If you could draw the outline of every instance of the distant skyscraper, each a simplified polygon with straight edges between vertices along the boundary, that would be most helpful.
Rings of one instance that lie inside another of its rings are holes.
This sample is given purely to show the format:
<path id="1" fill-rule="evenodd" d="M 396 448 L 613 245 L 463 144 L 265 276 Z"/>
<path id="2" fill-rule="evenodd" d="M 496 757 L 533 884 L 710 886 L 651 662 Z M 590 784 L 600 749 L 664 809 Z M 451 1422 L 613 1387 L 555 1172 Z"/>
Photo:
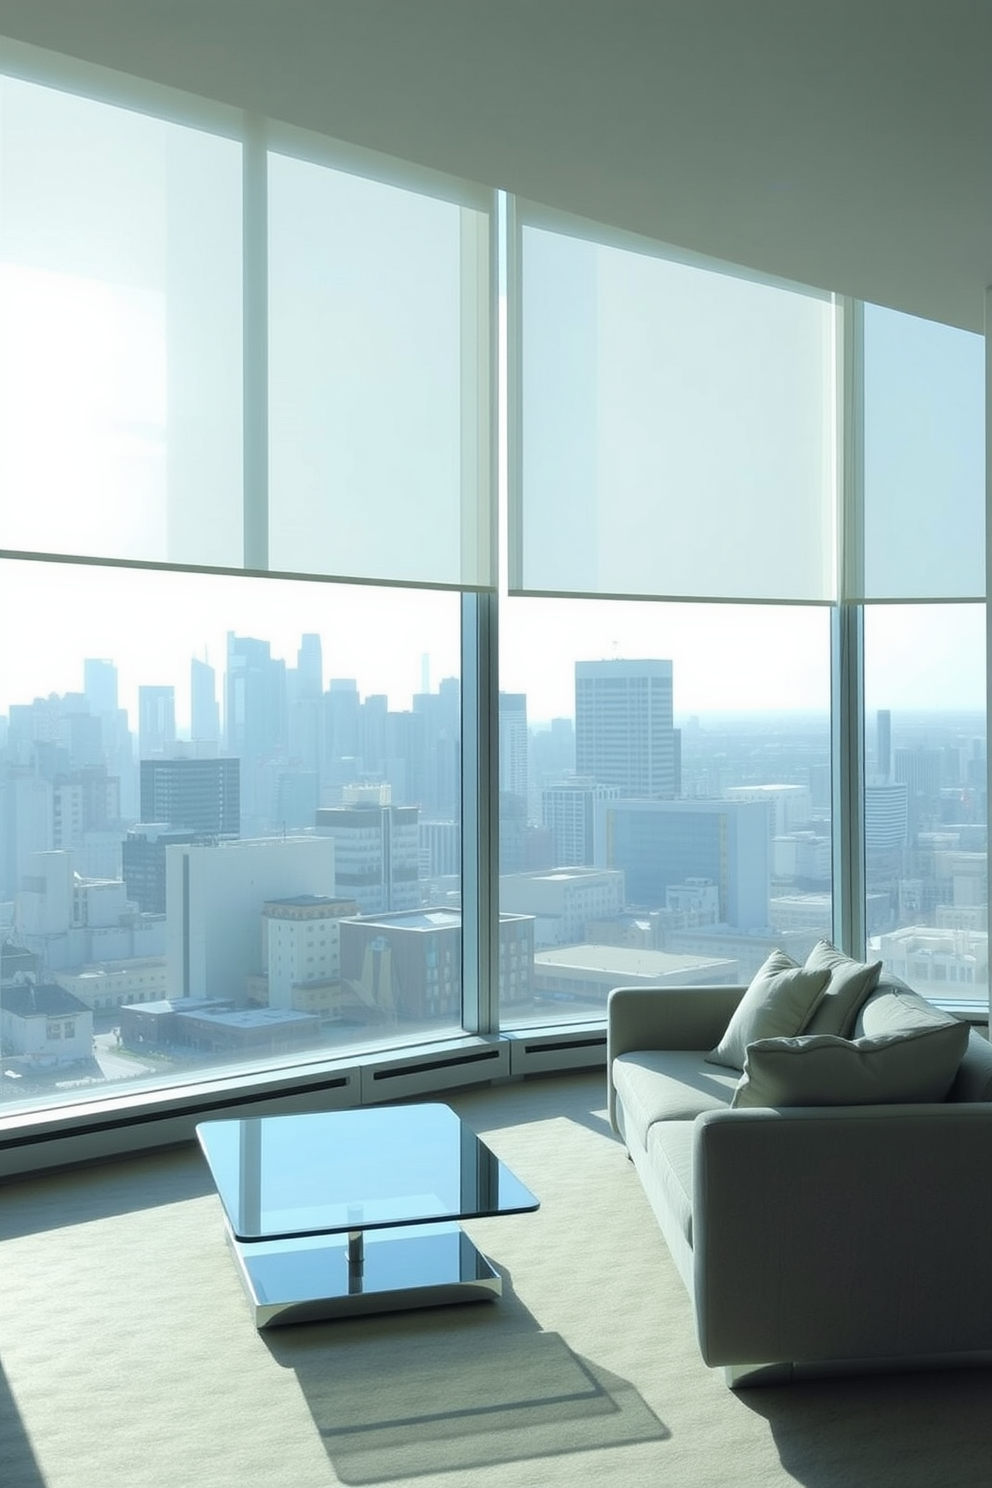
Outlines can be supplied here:
<path id="1" fill-rule="evenodd" d="M 200 837 L 238 838 L 241 828 L 240 801 L 240 762 L 236 759 L 159 758 L 142 760 L 140 768 L 140 792 L 141 820 L 145 823 L 160 823 L 179 829 L 186 829 Z"/>
<path id="2" fill-rule="evenodd" d="M 176 741 L 175 691 L 173 686 L 151 686 L 141 685 L 138 690 L 138 713 L 139 757 L 143 759 L 169 752 Z"/>
<path id="3" fill-rule="evenodd" d="M 889 780 L 891 772 L 891 710 L 886 709 L 877 711 L 876 720 L 877 731 L 876 758 L 876 773 L 879 781 L 883 783 Z"/>
<path id="4" fill-rule="evenodd" d="M 118 683 L 117 670 L 112 661 L 101 659 L 85 659 L 84 664 L 84 691 L 92 712 L 97 715 L 116 712 L 118 705 Z"/>
<path id="5" fill-rule="evenodd" d="M 220 718 L 216 690 L 216 670 L 204 661 L 192 657 L 190 678 L 191 690 L 191 741 L 220 743 Z"/>
<path id="6" fill-rule="evenodd" d="M 525 694 L 500 692 L 498 702 L 499 730 L 499 788 L 501 793 L 510 793 L 526 800 L 528 791 L 528 749 L 527 700 Z"/>
<path id="7" fill-rule="evenodd" d="M 575 662 L 576 774 L 591 777 L 600 784 L 617 786 L 622 796 L 661 800 L 675 799 L 680 788 L 678 739 L 673 724 L 673 670 L 671 660 L 612 660 Z"/>

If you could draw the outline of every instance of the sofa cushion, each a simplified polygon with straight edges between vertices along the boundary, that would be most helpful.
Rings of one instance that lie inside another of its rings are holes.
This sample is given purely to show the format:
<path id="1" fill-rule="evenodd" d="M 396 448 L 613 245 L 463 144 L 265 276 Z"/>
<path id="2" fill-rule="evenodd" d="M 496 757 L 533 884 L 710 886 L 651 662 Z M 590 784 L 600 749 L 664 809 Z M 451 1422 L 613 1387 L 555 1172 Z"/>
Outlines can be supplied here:
<path id="1" fill-rule="evenodd" d="M 841 952 L 826 939 L 817 942 L 804 964 L 806 970 L 828 969 L 829 975 L 828 984 L 805 1029 L 806 1034 L 831 1034 L 850 1037 L 857 1014 L 865 1000 L 877 985 L 882 967 L 882 962 L 865 963 L 854 960 Z"/>
<path id="2" fill-rule="evenodd" d="M 652 1126 L 648 1140 L 651 1180 L 655 1190 L 651 1197 L 655 1207 L 662 1206 L 678 1230 L 691 1247 L 693 1238 L 692 1217 L 692 1187 L 694 1136 L 694 1123 L 690 1121 L 666 1121 Z"/>
<path id="3" fill-rule="evenodd" d="M 654 1123 L 694 1119 L 702 1111 L 727 1108 L 736 1084 L 736 1072 L 714 1068 L 704 1063 L 702 1051 L 662 1050 L 645 1050 L 618 1055 L 613 1063 L 613 1083 L 623 1111 L 622 1121 L 625 1141 L 646 1145 L 647 1132 Z"/>
<path id="4" fill-rule="evenodd" d="M 743 1071 L 746 1046 L 758 1039 L 798 1035 L 803 1032 L 829 981 L 830 970 L 826 967 L 810 971 L 802 968 L 782 950 L 775 950 L 767 959 L 753 979 L 735 1011 L 719 1044 L 704 1057 L 708 1062 Z"/>
<path id="5" fill-rule="evenodd" d="M 756 1041 L 748 1047 L 744 1073 L 731 1100 L 732 1107 L 819 1105 L 860 1105 L 890 1103 L 935 1102 L 944 1100 L 955 1078 L 970 1034 L 966 1024 L 952 1021 L 952 1026 L 918 1027 L 903 1033 L 894 1032 L 850 1041 L 834 1035 L 814 1035 Z"/>

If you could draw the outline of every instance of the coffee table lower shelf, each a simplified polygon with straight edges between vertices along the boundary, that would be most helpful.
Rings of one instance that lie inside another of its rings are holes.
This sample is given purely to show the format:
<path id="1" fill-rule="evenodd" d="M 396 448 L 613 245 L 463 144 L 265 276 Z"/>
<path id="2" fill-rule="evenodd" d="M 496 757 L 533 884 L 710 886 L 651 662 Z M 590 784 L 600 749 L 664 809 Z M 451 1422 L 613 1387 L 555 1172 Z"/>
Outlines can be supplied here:
<path id="1" fill-rule="evenodd" d="M 333 1318 L 494 1299 L 502 1294 L 501 1276 L 457 1223 L 394 1227 L 364 1232 L 359 1246 L 345 1234 L 246 1242 L 235 1239 L 227 1225 L 227 1236 L 257 1329 Z"/>

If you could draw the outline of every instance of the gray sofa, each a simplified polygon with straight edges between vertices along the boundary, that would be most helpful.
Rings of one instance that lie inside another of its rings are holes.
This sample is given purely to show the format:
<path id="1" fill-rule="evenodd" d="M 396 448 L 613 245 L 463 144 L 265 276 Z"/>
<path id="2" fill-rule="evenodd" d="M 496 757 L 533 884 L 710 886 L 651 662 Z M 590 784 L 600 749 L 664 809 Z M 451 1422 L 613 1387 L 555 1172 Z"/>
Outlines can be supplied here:
<path id="1" fill-rule="evenodd" d="M 992 1362 L 992 1047 L 976 1029 L 960 1035 L 965 1048 L 945 1098 L 895 1103 L 731 1106 L 748 1074 L 706 1059 L 723 1038 L 747 989 L 715 986 L 669 989 L 617 988 L 608 1002 L 608 1091 L 610 1119 L 629 1154 L 693 1304 L 699 1348 L 707 1365 L 723 1367 L 731 1386 L 785 1379 L 802 1374 Z M 880 982 L 848 1031 L 851 1040 L 864 1035 L 873 999 L 892 991 L 923 1001 L 889 978 Z M 786 1041 L 786 1056 L 811 1040 Z"/>

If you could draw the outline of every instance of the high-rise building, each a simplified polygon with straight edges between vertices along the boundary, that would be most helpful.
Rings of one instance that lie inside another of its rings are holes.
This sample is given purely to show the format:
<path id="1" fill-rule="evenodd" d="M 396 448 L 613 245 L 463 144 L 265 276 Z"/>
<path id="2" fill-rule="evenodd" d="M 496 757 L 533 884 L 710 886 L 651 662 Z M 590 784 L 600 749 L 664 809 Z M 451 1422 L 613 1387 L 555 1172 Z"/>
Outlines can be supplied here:
<path id="1" fill-rule="evenodd" d="M 707 801 L 658 801 L 622 799 L 597 804 L 596 865 L 624 870 L 628 905 L 649 909 L 666 907 L 669 888 L 694 879 L 709 879 L 718 887 L 720 923 L 744 931 L 763 930 L 768 926 L 770 881 L 770 847 L 767 806 L 759 802 Z"/>
<path id="2" fill-rule="evenodd" d="M 528 790 L 528 749 L 527 700 L 525 694 L 500 692 L 498 702 L 499 728 L 499 789 L 526 799 Z"/>
<path id="3" fill-rule="evenodd" d="M 618 786 L 621 796 L 671 801 L 679 794 L 680 782 L 678 739 L 673 724 L 673 669 L 671 660 L 646 659 L 642 660 L 615 659 L 596 661 L 575 661 L 576 774 L 593 778 L 599 784 Z"/>
<path id="4" fill-rule="evenodd" d="M 552 832 L 554 864 L 561 867 L 591 865 L 594 859 L 595 802 L 617 799 L 620 793 L 617 786 L 600 785 L 590 778 L 575 778 L 552 783 L 541 791 L 542 823 Z"/>
<path id="5" fill-rule="evenodd" d="M 92 712 L 97 715 L 116 712 L 118 705 L 118 676 L 116 667 L 110 659 L 84 659 L 84 692 Z"/>
<path id="6" fill-rule="evenodd" d="M 173 686 L 140 685 L 138 691 L 138 722 L 139 756 L 142 760 L 169 752 L 176 741 L 175 690 Z"/>
<path id="7" fill-rule="evenodd" d="M 879 709 L 876 715 L 876 751 L 875 772 L 877 780 L 884 783 L 890 779 L 892 762 L 891 749 L 891 711 L 887 709 Z"/>
<path id="8" fill-rule="evenodd" d="M 218 745 L 220 740 L 220 714 L 217 698 L 215 669 L 206 662 L 192 657 L 190 677 L 191 715 L 191 740 L 195 743 L 210 743 Z"/>
<path id="9" fill-rule="evenodd" d="M 316 835 L 333 839 L 335 856 L 335 890 L 339 897 L 355 900 L 363 915 L 416 908 L 419 904 L 419 808 L 391 804 L 389 785 L 346 787 L 340 807 L 320 808 L 316 814 Z"/>
<path id="10" fill-rule="evenodd" d="M 141 760 L 140 799 L 142 821 L 167 824 L 174 828 L 187 829 L 198 837 L 237 838 L 241 830 L 240 795 L 240 762 L 236 759 L 167 758 Z"/>

